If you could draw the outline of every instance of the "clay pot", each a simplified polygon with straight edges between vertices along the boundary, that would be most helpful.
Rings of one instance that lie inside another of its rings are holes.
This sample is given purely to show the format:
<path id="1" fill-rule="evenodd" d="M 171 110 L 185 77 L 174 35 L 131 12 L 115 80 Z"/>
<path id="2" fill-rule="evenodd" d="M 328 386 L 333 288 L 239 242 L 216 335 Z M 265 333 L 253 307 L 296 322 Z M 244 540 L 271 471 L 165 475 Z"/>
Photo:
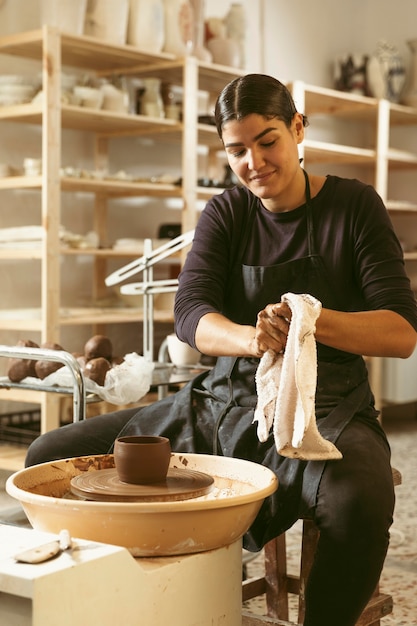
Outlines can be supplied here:
<path id="1" fill-rule="evenodd" d="M 116 440 L 114 446 L 114 460 L 117 473 L 119 478 L 122 482 L 134 484 L 149 484 L 163 482 L 166 478 L 171 456 L 171 451 L 170 442 L 168 438 L 157 436 L 126 436 Z"/>

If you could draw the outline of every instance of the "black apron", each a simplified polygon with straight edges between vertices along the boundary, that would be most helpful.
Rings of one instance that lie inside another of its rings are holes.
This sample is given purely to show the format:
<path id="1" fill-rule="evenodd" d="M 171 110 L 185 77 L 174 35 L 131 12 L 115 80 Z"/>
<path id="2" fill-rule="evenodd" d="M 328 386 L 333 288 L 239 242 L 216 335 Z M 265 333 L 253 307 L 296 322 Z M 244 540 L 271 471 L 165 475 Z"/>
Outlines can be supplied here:
<path id="1" fill-rule="evenodd" d="M 140 410 L 126 425 L 119 435 L 155 433 L 169 437 L 173 451 L 213 454 L 246 459 L 268 466 L 278 476 L 279 484 L 277 492 L 265 500 L 257 517 L 244 539 L 244 546 L 250 550 L 260 550 L 266 542 L 289 528 L 299 517 L 311 517 L 321 476 L 325 465 L 324 461 L 303 461 L 280 456 L 277 452 L 272 433 L 264 444 L 259 442 L 253 418 L 257 400 L 254 376 L 260 360 L 253 358 L 219 357 L 214 368 L 199 375 L 174 395 Z M 338 309 L 322 258 L 316 254 L 308 177 L 306 173 L 306 209 L 308 248 L 307 256 L 281 264 L 265 267 L 243 265 L 241 260 L 250 232 L 255 209 L 250 213 L 230 282 L 231 301 L 237 303 L 237 310 L 228 312 L 235 321 L 242 309 L 242 302 L 248 302 L 245 314 L 246 324 L 248 312 L 255 322 L 257 313 L 270 303 L 279 302 L 284 292 L 309 293 L 321 301 L 325 308 Z M 366 367 L 362 358 L 352 355 L 351 361 L 343 364 L 319 360 L 316 399 L 317 425 L 322 436 L 335 443 L 339 435 L 355 414 L 362 412 L 378 427 Z"/>

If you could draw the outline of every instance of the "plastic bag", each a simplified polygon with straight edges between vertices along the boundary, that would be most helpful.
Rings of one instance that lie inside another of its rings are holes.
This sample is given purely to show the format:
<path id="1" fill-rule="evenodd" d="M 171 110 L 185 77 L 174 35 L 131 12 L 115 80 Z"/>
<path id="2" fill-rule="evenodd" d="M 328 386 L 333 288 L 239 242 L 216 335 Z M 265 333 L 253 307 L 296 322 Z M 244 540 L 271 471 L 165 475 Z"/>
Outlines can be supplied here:
<path id="1" fill-rule="evenodd" d="M 89 378 L 84 377 L 86 391 L 97 395 L 102 399 L 113 404 L 127 404 L 139 401 L 149 390 L 152 383 L 152 373 L 155 365 L 136 353 L 130 353 L 124 356 L 124 361 L 120 364 L 113 367 L 107 372 L 104 386 L 100 386 Z M 74 378 L 68 366 L 64 366 L 42 380 L 31 378 L 31 382 L 37 380 L 41 386 L 47 386 L 74 387 Z"/>

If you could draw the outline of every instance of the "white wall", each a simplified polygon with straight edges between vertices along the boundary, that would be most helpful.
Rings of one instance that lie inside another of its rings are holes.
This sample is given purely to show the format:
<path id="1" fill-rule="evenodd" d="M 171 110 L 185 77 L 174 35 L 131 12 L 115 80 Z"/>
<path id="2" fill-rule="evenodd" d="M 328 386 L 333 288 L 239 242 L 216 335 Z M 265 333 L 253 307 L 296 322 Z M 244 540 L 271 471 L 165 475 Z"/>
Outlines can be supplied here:
<path id="1" fill-rule="evenodd" d="M 265 54 L 265 71 L 274 75 L 285 82 L 297 79 L 313 84 L 329 87 L 333 87 L 333 62 L 335 57 L 352 52 L 371 54 L 375 49 L 379 40 L 384 39 L 398 48 L 408 65 L 411 58 L 405 41 L 417 37 L 417 2 L 413 0 L 351 0 L 315 0 L 299 0 L 295 3 L 284 0 L 264 0 L 265 6 Z"/>

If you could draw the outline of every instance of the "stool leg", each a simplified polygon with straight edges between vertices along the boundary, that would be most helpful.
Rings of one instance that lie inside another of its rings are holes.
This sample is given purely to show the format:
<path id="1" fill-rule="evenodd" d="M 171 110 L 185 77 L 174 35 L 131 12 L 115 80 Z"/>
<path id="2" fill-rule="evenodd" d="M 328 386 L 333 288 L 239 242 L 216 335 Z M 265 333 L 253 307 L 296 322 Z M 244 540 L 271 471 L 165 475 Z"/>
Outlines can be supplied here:
<path id="1" fill-rule="evenodd" d="M 283 620 L 288 620 L 289 615 L 288 600 L 288 587 L 286 546 L 285 532 L 268 543 L 264 548 L 265 560 L 266 601 L 267 607 L 267 614 L 269 617 L 276 618 Z"/>
<path id="2" fill-rule="evenodd" d="M 299 609 L 298 607 L 298 623 L 302 624 L 304 622 L 305 612 L 305 591 L 307 582 L 312 566 L 319 536 L 319 531 L 312 520 L 303 520 L 302 543 L 301 553 L 300 574 Z"/>

